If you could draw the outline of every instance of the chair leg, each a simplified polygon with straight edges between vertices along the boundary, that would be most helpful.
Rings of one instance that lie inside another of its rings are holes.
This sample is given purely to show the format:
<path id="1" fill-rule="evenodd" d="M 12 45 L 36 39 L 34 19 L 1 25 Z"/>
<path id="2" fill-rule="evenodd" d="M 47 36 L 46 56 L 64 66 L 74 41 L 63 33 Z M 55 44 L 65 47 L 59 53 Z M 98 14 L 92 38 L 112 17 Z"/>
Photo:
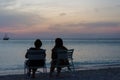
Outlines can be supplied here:
<path id="1" fill-rule="evenodd" d="M 25 66 L 24 71 L 25 80 L 26 79 L 30 78 L 28 76 L 28 70 Z"/>
<path id="2" fill-rule="evenodd" d="M 24 75 L 26 79 L 26 72 L 27 72 L 25 67 L 24 70 Z"/>

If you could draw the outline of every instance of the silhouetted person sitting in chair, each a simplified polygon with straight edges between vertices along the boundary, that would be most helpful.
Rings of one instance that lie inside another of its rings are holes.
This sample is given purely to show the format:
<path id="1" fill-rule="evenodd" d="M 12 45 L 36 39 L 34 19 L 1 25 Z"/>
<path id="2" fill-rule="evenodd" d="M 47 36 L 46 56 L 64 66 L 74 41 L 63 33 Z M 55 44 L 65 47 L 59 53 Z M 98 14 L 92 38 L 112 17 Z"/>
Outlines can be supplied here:
<path id="1" fill-rule="evenodd" d="M 28 61 L 26 63 L 27 66 L 44 66 L 45 62 L 44 60 L 29 60 L 28 55 L 30 55 L 29 51 L 28 50 L 25 56 L 25 58 L 28 58 Z M 34 42 L 34 46 L 36 46 L 29 49 L 30 50 L 44 50 L 42 49 L 41 49 L 42 43 L 40 39 L 38 39 Z M 28 76 L 29 75 L 30 77 L 32 71 L 32 78 L 35 78 L 35 73 L 37 70 L 37 68 L 29 68 Z M 43 53 L 45 54 L 47 53 Z M 47 55 L 45 55 L 45 56 L 46 56 Z"/>
<path id="2" fill-rule="evenodd" d="M 55 45 L 53 49 L 52 48 L 52 53 L 51 58 L 52 58 L 50 70 L 50 76 L 51 78 L 53 71 L 54 73 L 55 66 L 57 63 L 57 55 L 56 51 L 59 50 L 67 50 L 67 48 L 63 46 L 63 42 L 61 38 L 56 38 L 55 43 Z M 67 64 L 65 65 L 69 64 L 68 60 L 60 60 L 60 64 L 58 65 L 64 65 Z M 61 71 L 61 67 L 57 67 L 57 75 L 58 77 Z M 69 66 L 68 69 L 70 69 Z"/>

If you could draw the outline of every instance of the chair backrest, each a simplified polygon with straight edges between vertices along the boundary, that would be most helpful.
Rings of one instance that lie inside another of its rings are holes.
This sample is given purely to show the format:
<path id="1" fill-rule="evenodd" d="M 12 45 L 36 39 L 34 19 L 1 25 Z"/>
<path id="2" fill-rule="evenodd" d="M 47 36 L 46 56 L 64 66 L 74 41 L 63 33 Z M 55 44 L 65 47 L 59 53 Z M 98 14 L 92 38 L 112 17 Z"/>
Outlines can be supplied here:
<path id="1" fill-rule="evenodd" d="M 57 50 L 57 59 L 68 59 L 67 50 Z"/>
<path id="2" fill-rule="evenodd" d="M 45 58 L 45 54 L 46 56 L 45 51 L 47 50 L 28 50 L 29 56 L 28 54 L 28 59 L 31 60 L 42 60 L 40 59 L 44 60 Z"/>
<path id="3" fill-rule="evenodd" d="M 70 49 L 68 50 L 57 50 L 57 58 L 60 59 L 73 59 L 73 53 L 74 49 Z"/>
<path id="4" fill-rule="evenodd" d="M 69 49 L 68 51 L 67 49 L 68 59 L 73 59 L 73 55 L 74 49 Z"/>

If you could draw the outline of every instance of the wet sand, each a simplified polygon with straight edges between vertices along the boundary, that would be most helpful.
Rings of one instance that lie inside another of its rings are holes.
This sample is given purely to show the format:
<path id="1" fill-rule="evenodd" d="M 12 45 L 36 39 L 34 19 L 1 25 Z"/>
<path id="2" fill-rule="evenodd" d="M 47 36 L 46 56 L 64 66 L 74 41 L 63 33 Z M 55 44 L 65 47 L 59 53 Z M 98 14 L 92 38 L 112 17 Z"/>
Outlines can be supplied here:
<path id="1" fill-rule="evenodd" d="M 101 69 L 89 70 L 75 70 L 77 71 L 70 73 L 72 72 L 62 72 L 59 77 L 55 76 L 55 74 L 53 74 L 53 77 L 49 77 L 49 73 L 45 74 L 40 73 L 36 75 L 36 78 L 34 79 L 30 79 L 33 80 L 120 80 L 120 68 L 109 68 L 105 69 Z M 0 76 L 0 80 L 27 80 L 24 75 L 25 74 L 17 74 L 15 75 L 2 75 Z"/>

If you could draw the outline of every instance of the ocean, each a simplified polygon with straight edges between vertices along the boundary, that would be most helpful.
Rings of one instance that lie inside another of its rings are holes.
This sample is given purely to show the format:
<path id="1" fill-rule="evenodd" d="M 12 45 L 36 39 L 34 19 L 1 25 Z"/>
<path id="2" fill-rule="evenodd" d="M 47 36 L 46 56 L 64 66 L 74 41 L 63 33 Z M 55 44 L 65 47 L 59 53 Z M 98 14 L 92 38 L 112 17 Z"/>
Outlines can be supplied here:
<path id="1" fill-rule="evenodd" d="M 97 68 L 112 67 L 119 67 L 120 65 L 120 39 L 63 39 L 64 43 L 64 47 L 65 46 L 69 49 L 74 49 L 73 57 L 74 59 L 74 64 L 76 69 L 93 69 Z M 17 71 L 19 74 L 20 70 L 22 74 L 23 73 L 24 67 L 25 55 L 26 51 L 31 47 L 34 47 L 34 41 L 36 40 L 0 40 L 0 75 L 7 74 L 16 74 Z M 46 60 L 48 70 L 50 68 L 51 54 L 51 50 L 54 46 L 54 40 L 48 39 L 47 40 L 43 39 L 42 40 L 42 44 L 43 42 L 42 48 L 45 49 L 46 49 Z"/>

